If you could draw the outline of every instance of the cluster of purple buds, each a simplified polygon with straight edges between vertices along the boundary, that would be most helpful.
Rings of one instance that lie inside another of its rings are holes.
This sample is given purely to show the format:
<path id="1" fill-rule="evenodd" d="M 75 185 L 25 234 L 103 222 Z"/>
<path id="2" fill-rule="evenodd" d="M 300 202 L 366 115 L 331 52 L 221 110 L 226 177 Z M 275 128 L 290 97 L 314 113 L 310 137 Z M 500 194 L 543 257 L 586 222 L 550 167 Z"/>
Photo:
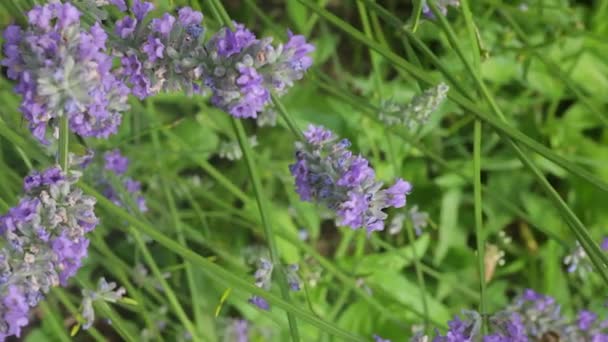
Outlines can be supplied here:
<path id="1" fill-rule="evenodd" d="M 122 66 L 120 72 L 122 77 L 130 86 L 133 94 L 141 99 L 163 91 L 184 91 L 191 94 L 200 90 L 198 83 L 202 75 L 201 60 L 207 55 L 201 42 L 204 30 L 201 25 L 203 18 L 203 14 L 188 7 L 184 7 L 179 10 L 177 18 L 168 13 L 158 18 L 148 19 L 148 13 L 154 9 L 153 3 L 138 0 L 134 0 L 131 9 L 132 15 L 126 15 L 117 21 L 115 27 L 115 33 L 120 39 L 112 45 L 115 54 L 120 57 Z M 126 11 L 126 6 L 121 2 L 115 2 L 121 11 Z"/>
<path id="2" fill-rule="evenodd" d="M 66 285 L 69 278 L 76 273 L 87 254 L 89 241 L 84 235 L 94 229 L 98 222 L 94 212 L 95 199 L 84 195 L 80 189 L 73 186 L 81 175 L 77 172 L 63 173 L 59 167 L 52 167 L 42 172 L 35 172 L 27 176 L 24 181 L 25 196 L 20 200 L 19 204 L 0 217 L 0 231 L 5 241 L 0 253 L 0 297 L 2 298 L 0 308 L 0 341 L 11 335 L 19 337 L 22 327 L 27 325 L 29 308 L 34 307 L 53 286 Z"/>
<path id="3" fill-rule="evenodd" d="M 103 188 L 102 193 L 116 205 L 126 207 L 131 207 L 132 202 L 141 213 L 148 211 L 145 199 L 142 194 L 141 183 L 126 176 L 128 170 L 129 164 L 128 158 L 122 155 L 118 149 L 104 153 L 104 172 L 112 174 L 112 177 L 102 177 L 101 183 Z M 112 185 L 111 178 L 118 178 L 126 191 L 120 191 Z M 130 198 L 124 198 L 123 193 L 129 194 Z"/>
<path id="4" fill-rule="evenodd" d="M 57 130 L 58 118 L 66 115 L 69 120 L 69 126 L 72 131 L 84 137 L 106 138 L 116 132 L 121 120 L 121 113 L 129 108 L 126 103 L 129 90 L 112 72 L 112 59 L 106 52 L 107 35 L 98 22 L 86 30 L 80 20 L 81 14 L 76 7 L 68 3 L 55 2 L 41 6 L 37 5 L 27 13 L 29 26 L 24 30 L 15 25 L 8 26 L 4 32 L 4 49 L 5 59 L 0 63 L 8 68 L 7 73 L 8 77 L 18 82 L 14 90 L 22 96 L 21 109 L 34 136 L 43 143 L 47 143 L 47 127 L 53 127 L 53 136 L 57 139 Z"/>
<path id="5" fill-rule="evenodd" d="M 212 103 L 225 111 L 238 118 L 255 118 L 265 110 L 270 101 L 271 92 L 275 92 L 279 95 L 285 94 L 292 85 L 294 81 L 302 78 L 304 73 L 312 64 L 312 58 L 308 55 L 314 50 L 314 46 L 306 42 L 305 37 L 288 32 L 289 38 L 287 44 L 272 45 L 272 38 L 257 39 L 253 33 L 240 24 L 235 24 L 235 29 L 224 28 L 211 37 L 205 46 L 210 56 L 205 60 L 204 75 L 204 82 L 213 92 Z"/>
<path id="6" fill-rule="evenodd" d="M 274 266 L 271 261 L 263 257 L 259 259 L 257 270 L 254 275 L 256 286 L 267 291 L 271 290 L 272 280 L 272 275 L 274 268 Z M 292 264 L 286 266 L 286 273 L 288 285 L 292 291 L 299 291 L 301 282 L 297 273 L 300 267 L 296 264 Z M 263 310 L 269 310 L 270 306 L 268 302 L 263 298 L 259 296 L 253 296 L 248 300 L 252 304 Z"/>
<path id="7" fill-rule="evenodd" d="M 338 140 L 332 132 L 322 127 L 311 125 L 308 130 L 304 133 L 306 141 L 296 142 L 296 162 L 290 166 L 290 170 L 295 179 L 296 190 L 302 200 L 307 201 L 316 201 L 324 204 L 330 209 L 336 212 L 338 225 L 348 226 L 354 229 L 363 227 L 369 232 L 383 230 L 387 214 L 382 210 L 390 207 L 399 208 L 406 205 L 406 195 L 410 193 L 412 189 L 411 184 L 399 178 L 394 185 L 386 189 L 381 189 L 383 184 L 375 179 L 375 173 L 366 159 L 359 155 L 355 155 L 348 149 L 350 142 L 346 139 Z"/>

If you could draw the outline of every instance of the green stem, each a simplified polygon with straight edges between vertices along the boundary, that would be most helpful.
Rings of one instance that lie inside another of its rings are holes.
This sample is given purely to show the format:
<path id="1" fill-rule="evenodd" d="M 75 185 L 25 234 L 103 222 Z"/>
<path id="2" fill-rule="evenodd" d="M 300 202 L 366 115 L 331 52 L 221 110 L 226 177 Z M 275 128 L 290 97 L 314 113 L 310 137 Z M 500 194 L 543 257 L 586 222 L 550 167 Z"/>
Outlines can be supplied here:
<path id="1" fill-rule="evenodd" d="M 141 233 L 133 227 L 131 227 L 130 231 L 138 246 L 141 251 L 146 262 L 157 279 L 160 283 L 170 304 L 175 312 L 178 318 L 191 335 L 194 341 L 201 341 L 197 331 L 194 325 L 188 317 L 170 285 L 166 281 L 141 236 Z"/>
<path id="2" fill-rule="evenodd" d="M 60 117 L 59 126 L 59 154 L 58 152 L 59 158 L 59 164 L 63 172 L 67 172 L 69 165 L 69 124 L 67 114 Z"/>
<path id="3" fill-rule="evenodd" d="M 286 276 L 283 265 L 281 261 L 276 242 L 269 219 L 268 212 L 266 206 L 266 202 L 261 183 L 253 157 L 253 153 L 250 146 L 244 129 L 239 119 L 231 118 L 232 122 L 233 128 L 237 136 L 247 167 L 254 191 L 264 233 L 266 239 L 269 247 L 271 260 L 278 274 L 278 282 L 281 294 L 285 301 L 290 302 L 289 289 Z M 300 340 L 296 320 L 293 314 L 288 312 L 287 314 L 292 340 L 296 342 Z"/>
<path id="4" fill-rule="evenodd" d="M 477 247 L 478 270 L 480 289 L 480 296 L 479 311 L 483 318 L 486 313 L 486 291 L 485 268 L 485 239 L 482 227 L 483 224 L 482 219 L 481 172 L 481 122 L 476 119 L 474 126 L 474 155 L 473 159 L 474 169 L 474 196 L 475 230 Z M 486 334 L 486 321 L 485 317 L 482 321 L 482 332 Z"/>

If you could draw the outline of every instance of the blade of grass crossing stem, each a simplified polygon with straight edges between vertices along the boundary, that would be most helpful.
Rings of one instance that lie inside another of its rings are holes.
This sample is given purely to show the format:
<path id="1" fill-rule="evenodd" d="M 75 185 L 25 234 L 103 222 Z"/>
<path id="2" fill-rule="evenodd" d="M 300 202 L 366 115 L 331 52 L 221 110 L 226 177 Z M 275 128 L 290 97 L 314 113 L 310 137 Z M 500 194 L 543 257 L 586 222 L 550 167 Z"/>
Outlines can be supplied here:
<path id="1" fill-rule="evenodd" d="M 271 260 L 278 274 L 278 282 L 281 294 L 286 301 L 290 302 L 289 289 L 285 271 L 283 267 L 269 218 L 266 206 L 266 199 L 264 195 L 257 168 L 253 159 L 254 157 L 242 124 L 239 119 L 231 118 L 233 127 L 240 145 L 247 167 L 253 187 L 260 216 L 262 225 L 264 229 L 264 234 L 267 241 L 270 252 Z M 296 320 L 293 314 L 288 312 L 287 315 L 289 323 L 291 337 L 293 341 L 299 341 L 299 335 Z"/>
<path id="2" fill-rule="evenodd" d="M 192 262 L 199 267 L 201 271 L 209 276 L 216 281 L 230 287 L 257 295 L 262 296 L 272 304 L 278 307 L 290 312 L 319 329 L 332 334 L 337 337 L 353 341 L 365 341 L 367 340 L 339 328 L 288 302 L 273 294 L 255 286 L 241 276 L 233 274 L 204 257 L 188 249 L 183 248 L 178 242 L 163 234 L 155 228 L 131 215 L 123 209 L 117 206 L 97 191 L 87 184 L 81 184 L 81 188 L 87 193 L 95 197 L 100 207 L 104 208 L 118 219 L 125 220 L 139 231 L 149 236 L 161 245 L 173 252 Z M 127 229 L 120 227 L 118 228 L 128 231 Z"/>
<path id="3" fill-rule="evenodd" d="M 192 336 L 193 340 L 198 341 L 202 341 L 199 336 L 197 331 L 194 325 L 188 317 L 186 313 L 170 285 L 168 283 L 162 275 L 162 274 L 150 252 L 142 238 L 140 232 L 132 227 L 131 226 L 130 232 L 137 244 L 143 255 L 144 259 L 157 279 L 160 283 L 164 291 L 169 302 L 176 314 L 176 315 L 180 321 Z"/>
<path id="4" fill-rule="evenodd" d="M 590 236 L 587 229 L 546 179 L 531 159 L 519 148 L 515 142 L 509 139 L 510 144 L 517 154 L 519 158 L 534 174 L 556 206 L 561 209 L 560 211 L 575 234 L 585 240 L 585 244 L 579 239 L 587 254 L 594 257 L 599 263 L 594 262 L 598 272 L 602 273 L 602 276 L 608 285 L 608 272 L 605 266 L 608 266 L 608 258 Z M 477 86 L 492 110 L 504 123 L 506 119 L 492 95 L 487 88 L 476 70 L 471 65 L 465 57 L 463 51 L 458 42 L 454 32 L 450 24 L 433 3 L 429 5 L 433 12 L 438 18 L 442 28 L 448 37 L 453 49 L 455 49 L 458 55 L 465 66 L 472 75 Z"/>
<path id="5" fill-rule="evenodd" d="M 573 174 L 583 179 L 601 189 L 608 192 L 608 184 L 594 175 L 563 157 L 514 128 L 495 118 L 488 115 L 467 97 L 455 92 L 449 92 L 447 97 L 455 103 L 468 110 L 477 117 L 498 131 L 504 134 L 510 139 L 520 142 L 537 153 L 559 165 Z M 310 0 L 297 0 L 320 15 L 331 23 L 350 35 L 354 39 L 375 50 L 400 69 L 408 73 L 426 85 L 433 86 L 439 83 L 430 76 L 419 68 L 411 64 L 396 54 L 381 46 L 377 43 L 368 39 L 359 31 L 344 21 L 328 11 L 318 6 Z M 462 86 L 454 86 L 463 90 Z"/>

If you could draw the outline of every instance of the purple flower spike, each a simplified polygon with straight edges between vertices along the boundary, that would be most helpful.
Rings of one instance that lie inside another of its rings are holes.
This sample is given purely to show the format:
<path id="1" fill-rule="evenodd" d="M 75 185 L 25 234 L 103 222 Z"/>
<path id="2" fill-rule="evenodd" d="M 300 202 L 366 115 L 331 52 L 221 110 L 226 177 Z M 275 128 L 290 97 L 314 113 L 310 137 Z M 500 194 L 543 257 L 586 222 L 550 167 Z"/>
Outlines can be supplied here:
<path id="1" fill-rule="evenodd" d="M 605 251 L 608 251 L 608 237 L 604 237 L 601 244 L 601 249 Z"/>
<path id="2" fill-rule="evenodd" d="M 250 303 L 254 305 L 263 310 L 268 311 L 270 308 L 270 306 L 268 302 L 263 298 L 259 296 L 254 296 L 249 299 L 249 303 Z"/>
<path id="3" fill-rule="evenodd" d="M 25 194 L 17 205 L 9 210 L 7 214 L 0 216 L 0 232 L 4 241 L 0 250 L 0 342 L 11 336 L 20 337 L 22 328 L 28 324 L 28 312 L 31 307 L 35 307 L 38 303 L 51 288 L 60 284 L 67 285 L 68 280 L 77 272 L 87 254 L 88 242 L 84 234 L 92 230 L 98 222 L 94 212 L 95 199 L 84 195 L 81 189 L 74 188 L 73 184 L 78 181 L 78 173 L 64 174 L 59 167 L 53 167 L 41 172 L 34 172 L 24 179 Z"/>
<path id="4" fill-rule="evenodd" d="M 127 171 L 129 163 L 128 159 L 122 155 L 118 149 L 108 152 L 104 155 L 105 163 L 105 169 L 114 172 L 118 175 L 122 175 Z"/>
<path id="5" fill-rule="evenodd" d="M 329 208 L 335 211 L 337 224 L 350 227 L 354 229 L 365 227 L 368 233 L 384 229 L 384 222 L 388 215 L 381 210 L 390 207 L 401 207 L 405 205 L 405 195 L 411 191 L 411 185 L 407 182 L 400 179 L 389 189 L 380 190 L 383 184 L 375 180 L 375 173 L 366 159 L 361 156 L 356 156 L 349 150 L 350 142 L 346 139 L 338 140 L 332 132 L 322 127 L 311 125 L 304 134 L 306 141 L 296 143 L 296 162 L 290 166 L 290 170 L 295 180 L 296 191 L 302 200 L 309 201 L 314 200 L 324 204 Z"/>

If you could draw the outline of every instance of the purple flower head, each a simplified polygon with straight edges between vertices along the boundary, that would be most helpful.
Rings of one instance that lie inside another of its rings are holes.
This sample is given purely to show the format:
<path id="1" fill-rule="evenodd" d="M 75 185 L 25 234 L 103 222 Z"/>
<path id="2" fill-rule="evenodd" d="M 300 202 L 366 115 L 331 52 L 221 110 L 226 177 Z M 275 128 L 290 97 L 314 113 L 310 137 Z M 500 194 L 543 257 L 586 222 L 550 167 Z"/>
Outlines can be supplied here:
<path id="1" fill-rule="evenodd" d="M 254 305 L 263 310 L 268 311 L 270 308 L 270 306 L 268 302 L 263 298 L 259 296 L 253 296 L 249 299 L 249 303 L 253 304 Z"/>
<path id="2" fill-rule="evenodd" d="M 28 192 L 35 188 L 39 187 L 42 183 L 42 176 L 37 172 L 32 172 L 32 173 L 24 178 L 24 185 L 23 187 L 25 192 Z"/>
<path id="3" fill-rule="evenodd" d="M 124 12 L 127 10 L 127 6 L 125 2 L 125 0 L 110 0 L 110 3 L 118 7 L 120 11 Z"/>
<path id="4" fill-rule="evenodd" d="M 369 165 L 368 161 L 364 158 L 360 156 L 356 156 L 351 162 L 345 173 L 343 174 L 337 182 L 337 185 L 345 187 L 355 187 L 368 180 L 374 178 L 375 174 L 373 169 Z"/>
<path id="5" fill-rule="evenodd" d="M 131 36 L 134 32 L 136 28 L 138 21 L 138 20 L 134 18 L 129 16 L 126 16 L 116 22 L 115 32 L 120 38 L 125 39 Z"/>
<path id="6" fill-rule="evenodd" d="M 136 18 L 139 22 L 142 22 L 146 15 L 156 7 L 151 3 L 146 1 L 137 0 L 133 0 L 132 10 Z"/>
<path id="7" fill-rule="evenodd" d="M 315 145 L 320 145 L 334 138 L 333 132 L 320 126 L 309 125 L 307 130 L 303 133 L 308 143 Z"/>
<path id="8" fill-rule="evenodd" d="M 290 31 L 288 31 L 288 35 L 289 39 L 284 47 L 286 54 L 290 54 L 289 62 L 292 69 L 296 71 L 306 71 L 312 64 L 312 58 L 308 55 L 315 50 L 314 45 L 308 43 L 303 35 L 295 35 Z"/>
<path id="9" fill-rule="evenodd" d="M 21 328 L 27 325 L 29 321 L 28 315 L 29 309 L 26 297 L 24 295 L 20 290 L 18 286 L 12 285 L 9 286 L 6 294 L 2 301 L 1 311 L 3 323 L 7 325 L 6 331 L 0 332 L 0 339 L 4 340 L 5 337 L 12 336 L 20 337 L 21 332 Z"/>
<path id="10" fill-rule="evenodd" d="M 85 238 L 81 237 L 75 240 L 69 238 L 64 235 L 62 235 L 53 240 L 52 245 L 53 252 L 56 254 L 58 264 L 60 269 L 59 278 L 62 285 L 67 285 L 67 280 L 73 276 L 81 266 L 82 261 L 87 255 L 89 240 Z"/>
<path id="11" fill-rule="evenodd" d="M 152 31 L 158 33 L 164 37 L 168 37 L 176 20 L 174 17 L 167 13 L 165 13 L 162 18 L 157 18 L 153 19 L 151 23 L 151 27 Z"/>
<path id="12" fill-rule="evenodd" d="M 390 187 L 386 190 L 387 200 L 387 205 L 392 207 L 399 208 L 405 206 L 406 202 L 406 195 L 410 193 L 412 189 L 411 183 L 405 181 L 402 179 L 397 179 L 394 185 Z"/>
<path id="13" fill-rule="evenodd" d="M 601 249 L 605 251 L 608 251 L 608 236 L 606 237 L 604 237 L 601 244 Z"/>
<path id="14" fill-rule="evenodd" d="M 223 57 L 229 57 L 240 52 L 245 48 L 256 41 L 256 37 L 252 32 L 245 28 L 243 24 L 239 24 L 235 23 L 235 31 L 225 28 L 210 40 L 215 42 L 215 46 L 219 55 Z"/>
<path id="15" fill-rule="evenodd" d="M 28 21 L 31 25 L 35 26 L 40 29 L 46 31 L 50 29 L 51 20 L 55 17 L 53 7 L 49 6 L 44 6 L 36 5 L 27 13 Z"/>
<path id="16" fill-rule="evenodd" d="M 360 227 L 364 225 L 364 215 L 368 208 L 369 204 L 366 198 L 365 194 L 352 191 L 348 193 L 348 197 L 346 201 L 342 202 L 338 208 L 337 213 L 338 217 L 340 218 L 339 223 L 340 225 L 349 226 L 355 228 Z"/>
<path id="17" fill-rule="evenodd" d="M 578 324 L 577 322 L 579 329 L 580 329 L 584 331 L 589 330 L 598 317 L 596 314 L 588 310 L 583 310 L 579 312 L 578 317 Z"/>
<path id="18" fill-rule="evenodd" d="M 113 172 L 119 175 L 126 173 L 129 164 L 129 160 L 121 154 L 119 150 L 115 148 L 115 150 L 105 153 L 104 157 L 105 163 L 104 169 Z"/>
<path id="19" fill-rule="evenodd" d="M 65 180 L 65 176 L 59 166 L 55 166 L 50 168 L 43 171 L 41 178 L 42 178 L 42 185 L 52 185 L 56 184 L 61 181 Z"/>
<path id="20" fill-rule="evenodd" d="M 178 12 L 178 19 L 180 23 L 184 27 L 195 25 L 200 25 L 203 19 L 203 13 L 196 11 L 189 7 L 182 7 Z"/>
<path id="21" fill-rule="evenodd" d="M 143 50 L 148 56 L 149 62 L 154 62 L 159 59 L 163 58 L 164 46 L 159 38 L 156 38 L 150 35 L 147 42 L 143 44 Z"/>
<path id="22" fill-rule="evenodd" d="M 74 6 L 69 3 L 63 3 L 65 4 L 58 3 L 54 3 L 55 7 L 57 19 L 57 25 L 61 28 L 65 28 L 71 25 L 79 23 L 80 13 L 78 9 Z"/>

